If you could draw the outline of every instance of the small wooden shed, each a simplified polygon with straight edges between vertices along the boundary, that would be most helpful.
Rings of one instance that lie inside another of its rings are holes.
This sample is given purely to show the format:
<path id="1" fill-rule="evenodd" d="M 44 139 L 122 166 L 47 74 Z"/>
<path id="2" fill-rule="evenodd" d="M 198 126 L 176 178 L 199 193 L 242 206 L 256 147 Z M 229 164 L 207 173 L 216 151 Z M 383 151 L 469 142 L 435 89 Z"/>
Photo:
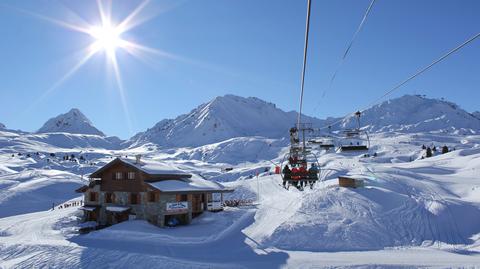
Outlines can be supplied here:
<path id="1" fill-rule="evenodd" d="M 363 179 L 360 179 L 352 177 L 343 176 L 339 176 L 338 178 L 340 187 L 348 187 L 353 188 L 362 187 L 364 186 L 364 182 Z"/>

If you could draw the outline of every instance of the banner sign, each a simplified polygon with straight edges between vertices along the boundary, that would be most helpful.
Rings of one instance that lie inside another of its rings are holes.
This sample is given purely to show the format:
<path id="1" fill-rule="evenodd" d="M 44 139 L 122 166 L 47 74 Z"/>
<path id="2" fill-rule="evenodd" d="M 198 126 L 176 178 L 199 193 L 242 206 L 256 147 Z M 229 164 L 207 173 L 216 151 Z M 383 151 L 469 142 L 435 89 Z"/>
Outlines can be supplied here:
<path id="1" fill-rule="evenodd" d="M 212 193 L 212 200 L 208 202 L 207 206 L 208 210 L 218 210 L 222 209 L 221 193 Z"/>
<path id="2" fill-rule="evenodd" d="M 188 202 L 186 201 L 182 202 L 166 203 L 166 211 L 169 213 L 184 213 L 188 212 Z"/>

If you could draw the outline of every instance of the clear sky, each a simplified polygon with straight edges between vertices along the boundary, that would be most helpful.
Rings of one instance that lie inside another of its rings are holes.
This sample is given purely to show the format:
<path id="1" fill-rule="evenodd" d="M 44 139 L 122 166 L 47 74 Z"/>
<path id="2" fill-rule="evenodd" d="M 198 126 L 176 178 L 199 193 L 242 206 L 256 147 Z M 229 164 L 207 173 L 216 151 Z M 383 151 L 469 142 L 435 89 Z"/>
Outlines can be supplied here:
<path id="1" fill-rule="evenodd" d="M 74 107 L 78 108 L 101 130 L 108 134 L 126 138 L 153 125 L 162 119 L 175 117 L 217 96 L 229 93 L 244 96 L 255 96 L 275 103 L 284 110 L 297 110 L 303 49 L 306 0 L 229 0 L 151 1 L 133 17 L 132 22 L 144 22 L 121 34 L 122 39 L 155 49 L 134 52 L 137 58 L 120 48 L 115 51 L 124 94 L 124 106 L 112 64 L 104 51 L 96 52 L 88 61 L 60 83 L 61 78 L 86 55 L 84 48 L 96 40 L 91 35 L 60 26 L 51 20 L 61 21 L 74 25 L 102 25 L 96 1 L 2 0 L 0 6 L 0 121 L 12 129 L 35 131 L 48 119 Z M 330 78 L 371 0 L 312 0 L 312 19 L 311 23 L 309 61 L 306 77 L 304 113 L 317 117 L 340 116 L 365 106 L 416 71 L 480 31 L 480 0 L 377 0 L 366 23 L 330 90 L 322 97 Z M 480 110 L 480 40 L 477 40 L 415 80 L 398 90 L 393 96 L 416 93 L 438 98 L 442 97 L 455 102 L 468 111 Z M 113 24 L 117 24 L 144 2 L 119 0 L 113 2 L 111 14 Z"/>

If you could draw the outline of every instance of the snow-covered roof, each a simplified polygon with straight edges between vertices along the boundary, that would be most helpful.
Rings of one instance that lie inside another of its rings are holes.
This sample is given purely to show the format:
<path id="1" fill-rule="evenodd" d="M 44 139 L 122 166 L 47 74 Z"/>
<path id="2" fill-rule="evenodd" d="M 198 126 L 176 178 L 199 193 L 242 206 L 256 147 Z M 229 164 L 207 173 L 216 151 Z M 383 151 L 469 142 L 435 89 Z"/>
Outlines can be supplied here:
<path id="1" fill-rule="evenodd" d="M 192 178 L 179 180 L 164 180 L 155 182 L 147 183 L 152 187 L 162 192 L 195 192 L 199 191 L 216 192 L 229 192 L 233 190 L 227 188 L 221 184 L 213 181 L 209 181 L 202 178 L 198 176 L 193 176 Z"/>
<path id="2" fill-rule="evenodd" d="M 115 212 L 124 212 L 130 209 L 130 207 L 118 206 L 107 206 L 106 209 L 106 211 Z"/>
<path id="3" fill-rule="evenodd" d="M 81 210 L 82 210 L 91 212 L 97 209 L 97 207 L 93 206 L 83 206 L 78 209 Z"/>
<path id="4" fill-rule="evenodd" d="M 121 162 L 127 165 L 135 168 L 147 174 L 152 175 L 162 175 L 167 176 L 171 175 L 172 179 L 177 178 L 187 178 L 191 177 L 191 174 L 174 167 L 167 164 L 154 161 L 150 160 L 141 160 L 140 163 L 137 163 L 136 160 L 125 158 L 116 158 L 116 159 L 107 164 L 96 171 L 90 175 L 90 178 L 95 178 L 100 177 L 101 173 L 109 167 L 115 163 Z"/>
<path id="5" fill-rule="evenodd" d="M 154 175 L 158 174 L 181 175 L 191 175 L 175 167 L 171 166 L 167 164 L 149 160 L 141 160 L 139 165 L 136 161 L 132 159 L 124 158 L 119 158 L 120 160 L 133 166 L 146 173 Z"/>

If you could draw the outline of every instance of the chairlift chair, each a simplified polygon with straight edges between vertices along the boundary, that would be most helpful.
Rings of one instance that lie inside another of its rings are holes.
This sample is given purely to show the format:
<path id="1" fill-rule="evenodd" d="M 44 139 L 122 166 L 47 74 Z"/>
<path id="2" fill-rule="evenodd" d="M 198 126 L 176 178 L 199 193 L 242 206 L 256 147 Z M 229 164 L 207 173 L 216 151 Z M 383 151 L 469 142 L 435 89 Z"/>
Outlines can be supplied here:
<path id="1" fill-rule="evenodd" d="M 356 129 L 354 130 L 345 130 L 344 133 L 344 137 L 341 141 L 341 145 L 340 146 L 341 151 L 364 151 L 369 149 L 370 147 L 370 140 L 367 131 L 359 130 L 360 129 Z"/>
<path id="2" fill-rule="evenodd" d="M 282 161 L 281 166 L 282 169 L 281 176 L 284 183 L 284 187 L 288 190 L 290 186 L 294 186 L 301 190 L 308 185 L 312 188 L 315 182 L 318 181 L 320 170 L 318 160 L 315 154 L 313 154 L 310 147 L 306 143 L 304 134 L 312 129 L 308 124 L 298 125 L 298 128 L 290 128 L 290 134 L 291 144 L 289 153 L 287 153 Z M 298 137 L 298 132 L 302 131 L 302 142 Z M 286 164 L 290 169 L 290 173 L 286 173 L 285 168 Z M 310 169 L 314 163 L 315 169 Z"/>
<path id="3" fill-rule="evenodd" d="M 361 112 L 357 111 L 354 115 L 355 115 L 357 123 L 357 127 L 354 129 L 347 129 L 343 131 L 344 135 L 344 138 L 340 147 L 341 151 L 362 151 L 370 149 L 370 140 L 367 131 L 361 130 L 360 123 Z"/>

